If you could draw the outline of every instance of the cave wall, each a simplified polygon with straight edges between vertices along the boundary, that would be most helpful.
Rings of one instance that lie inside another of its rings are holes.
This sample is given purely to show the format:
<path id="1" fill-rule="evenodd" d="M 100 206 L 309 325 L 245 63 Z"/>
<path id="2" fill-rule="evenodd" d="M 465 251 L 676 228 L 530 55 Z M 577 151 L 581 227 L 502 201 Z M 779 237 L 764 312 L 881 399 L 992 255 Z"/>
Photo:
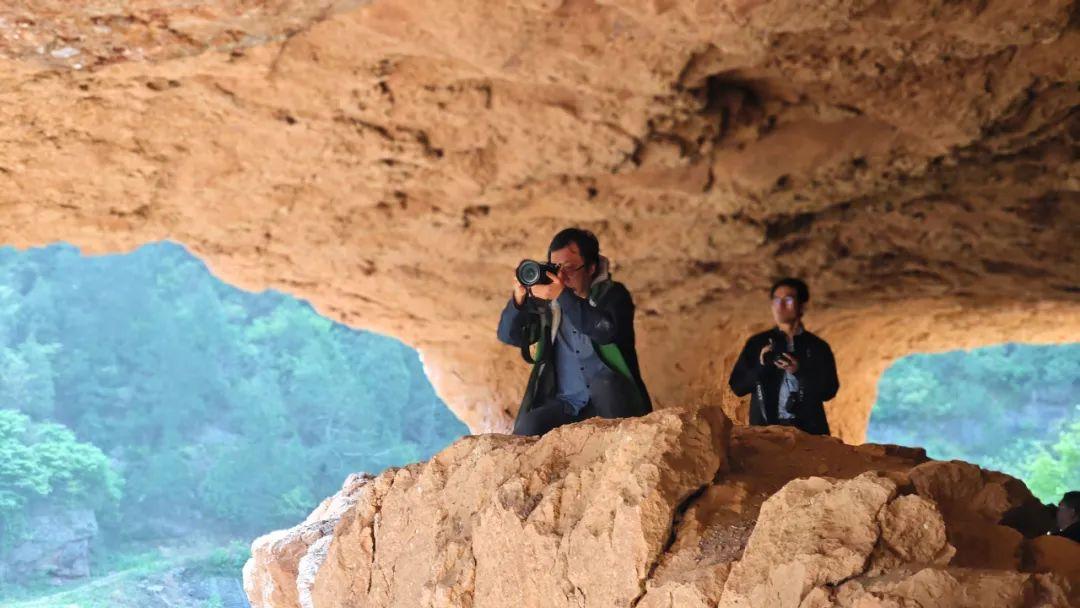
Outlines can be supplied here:
<path id="1" fill-rule="evenodd" d="M 778 274 L 806 277 L 814 294 L 806 325 L 834 345 L 842 390 L 828 410 L 835 433 L 847 441 L 862 441 L 879 374 L 897 357 L 914 352 L 1015 341 L 1050 343 L 1079 340 L 1080 111 L 1080 15 L 1075 2 L 960 1 L 698 2 L 493 1 L 257 2 L 111 2 L 75 7 L 47 0 L 0 8 L 0 242 L 25 248 L 65 240 L 91 253 L 118 253 L 161 238 L 184 243 L 224 280 L 249 289 L 277 288 L 309 300 L 325 315 L 348 324 L 393 335 L 418 348 L 439 394 L 474 431 L 507 429 L 527 371 L 514 350 L 497 344 L 493 331 L 518 259 L 542 254 L 553 232 L 573 223 L 593 229 L 636 299 L 643 374 L 659 406 L 720 401 L 735 420 L 745 420 L 745 406 L 725 390 L 730 363 L 748 334 L 769 324 L 763 293 Z"/>

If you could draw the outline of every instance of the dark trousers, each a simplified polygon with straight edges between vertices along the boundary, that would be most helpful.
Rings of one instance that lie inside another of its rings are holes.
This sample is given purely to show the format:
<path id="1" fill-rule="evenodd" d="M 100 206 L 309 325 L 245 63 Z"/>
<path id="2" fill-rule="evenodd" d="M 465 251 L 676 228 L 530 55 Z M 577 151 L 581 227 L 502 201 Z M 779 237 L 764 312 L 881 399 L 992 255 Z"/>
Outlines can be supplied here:
<path id="1" fill-rule="evenodd" d="M 596 416 L 604 418 L 621 418 L 642 415 L 632 407 L 630 400 L 622 397 L 624 382 L 614 374 L 602 374 L 599 378 L 595 379 L 590 389 L 591 399 L 579 413 L 573 415 L 571 406 L 557 397 L 551 397 L 519 416 L 514 426 L 513 434 L 524 436 L 538 436 L 562 425 L 581 421 Z"/>

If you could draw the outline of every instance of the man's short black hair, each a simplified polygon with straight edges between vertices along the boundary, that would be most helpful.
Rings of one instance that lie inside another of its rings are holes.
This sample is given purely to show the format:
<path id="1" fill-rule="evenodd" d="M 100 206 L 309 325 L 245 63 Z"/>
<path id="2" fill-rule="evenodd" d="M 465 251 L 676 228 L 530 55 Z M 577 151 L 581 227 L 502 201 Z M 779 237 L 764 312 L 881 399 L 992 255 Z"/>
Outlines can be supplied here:
<path id="1" fill-rule="evenodd" d="M 548 257 L 549 262 L 552 252 L 565 248 L 571 243 L 575 243 L 586 267 L 592 266 L 599 263 L 599 243 L 597 237 L 590 231 L 578 228 L 566 228 L 555 235 L 549 246 Z"/>
<path id="2" fill-rule="evenodd" d="M 1065 493 L 1060 503 L 1072 509 L 1080 516 L 1080 491 L 1071 491 Z"/>
<path id="3" fill-rule="evenodd" d="M 776 289 L 782 286 L 787 286 L 796 290 L 799 302 L 805 304 L 810 300 L 809 289 L 806 283 L 798 278 L 786 277 L 775 282 L 770 289 L 770 297 L 774 296 Z"/>

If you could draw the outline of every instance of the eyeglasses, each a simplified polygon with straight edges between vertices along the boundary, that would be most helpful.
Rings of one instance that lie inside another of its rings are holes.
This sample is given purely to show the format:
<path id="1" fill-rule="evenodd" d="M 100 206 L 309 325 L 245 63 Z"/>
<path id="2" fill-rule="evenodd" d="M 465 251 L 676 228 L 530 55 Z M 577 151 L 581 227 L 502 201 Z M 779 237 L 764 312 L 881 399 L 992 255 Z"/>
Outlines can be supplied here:
<path id="1" fill-rule="evenodd" d="M 770 300 L 774 306 L 778 306 L 782 304 L 789 306 L 792 306 L 797 301 L 796 297 L 792 296 L 786 296 L 784 297 L 774 297 Z"/>
<path id="2" fill-rule="evenodd" d="M 576 267 L 572 267 L 564 265 L 560 267 L 560 272 L 564 272 L 569 275 L 577 272 L 583 269 L 585 265 L 583 264 Z"/>

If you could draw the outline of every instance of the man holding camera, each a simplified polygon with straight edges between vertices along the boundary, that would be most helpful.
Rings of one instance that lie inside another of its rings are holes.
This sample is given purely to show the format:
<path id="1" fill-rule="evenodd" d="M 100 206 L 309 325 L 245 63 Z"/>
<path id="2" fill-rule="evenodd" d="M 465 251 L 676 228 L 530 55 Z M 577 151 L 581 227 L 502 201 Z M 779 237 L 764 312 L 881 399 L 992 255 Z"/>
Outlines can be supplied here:
<path id="1" fill-rule="evenodd" d="M 547 264 L 529 261 L 522 262 L 515 277 L 513 295 L 501 315 L 497 335 L 502 342 L 521 348 L 523 357 L 534 366 L 512 431 L 518 435 L 541 435 L 559 426 L 594 416 L 613 418 L 643 415 L 651 411 L 651 403 L 638 367 L 633 323 L 634 305 L 627 289 L 610 278 L 608 260 L 599 255 L 599 242 L 591 232 L 575 228 L 569 228 L 557 233 L 549 247 Z"/>
<path id="2" fill-rule="evenodd" d="M 1059 504 L 1056 514 L 1056 520 L 1058 528 L 1054 535 L 1065 537 L 1075 542 L 1080 543 L 1080 492 L 1076 491 L 1071 491 L 1064 494 Z"/>
<path id="3" fill-rule="evenodd" d="M 770 291 L 771 311 L 777 327 L 752 336 L 746 343 L 730 376 L 729 385 L 737 397 L 752 393 L 750 419 L 751 425 L 779 425 L 792 426 L 812 434 L 828 435 L 830 431 L 822 403 L 835 397 L 839 387 L 834 358 L 829 346 L 826 342 L 803 328 L 802 317 L 810 296 L 807 285 L 799 279 L 785 278 L 775 283 Z"/>

